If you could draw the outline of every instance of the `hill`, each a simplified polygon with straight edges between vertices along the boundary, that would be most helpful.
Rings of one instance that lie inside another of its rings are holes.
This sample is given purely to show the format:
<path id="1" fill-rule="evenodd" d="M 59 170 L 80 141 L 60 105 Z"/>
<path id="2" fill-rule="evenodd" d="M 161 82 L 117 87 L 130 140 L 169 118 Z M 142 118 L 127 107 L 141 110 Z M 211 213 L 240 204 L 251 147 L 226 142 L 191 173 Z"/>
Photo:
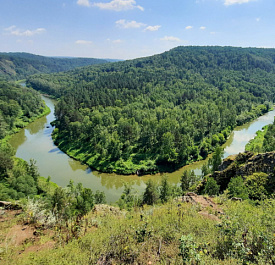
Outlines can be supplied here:
<path id="1" fill-rule="evenodd" d="M 18 80 L 23 79 L 30 75 L 40 73 L 50 73 L 70 70 L 78 67 L 105 63 L 109 62 L 107 60 L 90 58 L 61 58 L 47 57 L 26 53 L 0 53 L 0 77 L 4 78 L 8 80 Z"/>
<path id="2" fill-rule="evenodd" d="M 4 138 L 5 136 L 13 133 L 18 131 L 29 123 L 38 118 L 44 115 L 50 111 L 45 105 L 40 96 L 38 92 L 30 88 L 22 87 L 14 83 L 0 80 L 0 140 Z"/>
<path id="3" fill-rule="evenodd" d="M 128 174 L 135 173 L 140 174 L 174 170 L 183 165 L 204 158 L 214 150 L 215 146 L 224 143 L 232 129 L 261 115 L 269 110 L 274 99 L 275 81 L 275 49 L 269 49 L 220 47 L 178 47 L 165 53 L 149 57 L 120 62 L 81 68 L 63 73 L 47 75 L 35 75 L 29 78 L 27 84 L 33 88 L 61 98 L 56 108 L 56 128 L 53 135 L 55 142 L 63 151 L 100 171 Z"/>
<path id="4" fill-rule="evenodd" d="M 275 207 L 274 200 L 267 200 L 261 201 L 256 205 L 247 201 L 241 202 L 233 202 L 226 199 L 219 207 L 225 211 L 220 215 L 215 209 L 216 205 L 211 199 L 207 198 L 211 206 L 204 209 L 202 205 L 172 201 L 163 205 L 145 206 L 129 212 L 121 211 L 117 208 L 104 205 L 98 205 L 90 212 L 74 227 L 70 221 L 66 224 L 58 222 L 54 225 L 45 225 L 45 220 L 49 213 L 44 211 L 44 215 L 40 214 L 36 207 L 29 207 L 27 212 L 20 215 L 18 211 L 1 210 L 0 223 L 0 237 L 4 243 L 0 244 L 0 259 L 3 264 L 74 264 L 130 264 L 204 264 L 208 265 L 267 264 L 274 264 L 274 219 Z M 77 233 L 73 235 L 73 231 L 77 226 Z M 37 216 L 43 217 L 38 221 Z"/>

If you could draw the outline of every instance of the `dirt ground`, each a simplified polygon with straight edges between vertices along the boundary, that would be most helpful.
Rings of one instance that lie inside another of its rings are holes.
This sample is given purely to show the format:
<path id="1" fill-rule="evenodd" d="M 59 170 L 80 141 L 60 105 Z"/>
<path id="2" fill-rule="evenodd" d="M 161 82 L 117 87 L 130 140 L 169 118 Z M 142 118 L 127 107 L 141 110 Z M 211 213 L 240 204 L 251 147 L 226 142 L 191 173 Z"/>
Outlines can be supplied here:
<path id="1" fill-rule="evenodd" d="M 183 202 L 190 203 L 195 204 L 193 205 L 198 205 L 200 208 L 199 214 L 200 214 L 205 217 L 216 221 L 219 221 L 220 219 L 219 217 L 224 214 L 222 209 L 215 203 L 211 197 L 207 197 L 202 195 L 198 195 L 192 192 L 190 192 L 185 195 L 185 196 L 180 197 L 178 200 Z"/>
<path id="2" fill-rule="evenodd" d="M 16 250 L 14 253 L 17 253 L 18 256 L 24 253 L 33 252 L 39 251 L 43 249 L 53 248 L 55 246 L 55 242 L 50 238 L 53 236 L 53 232 L 50 230 L 43 230 L 42 231 L 40 227 L 36 227 L 30 224 L 24 222 L 23 218 L 21 216 L 23 210 L 10 210 L 0 209 L 0 254 L 7 251 L 11 249 Z M 1 254 L 0 257 L 1 260 Z"/>

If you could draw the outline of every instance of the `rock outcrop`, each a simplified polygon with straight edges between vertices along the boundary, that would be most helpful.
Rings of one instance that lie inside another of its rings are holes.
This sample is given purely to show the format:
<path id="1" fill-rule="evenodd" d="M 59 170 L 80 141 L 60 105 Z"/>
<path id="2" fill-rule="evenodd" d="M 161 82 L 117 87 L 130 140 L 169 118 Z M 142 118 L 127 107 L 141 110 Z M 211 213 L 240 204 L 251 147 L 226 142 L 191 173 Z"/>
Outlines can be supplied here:
<path id="1" fill-rule="evenodd" d="M 213 174 L 206 177 L 198 188 L 198 192 L 202 191 L 206 182 L 207 177 L 211 176 L 216 180 L 218 185 L 220 185 L 220 190 L 222 191 L 226 189 L 229 182 L 232 177 L 241 176 L 245 177 L 251 175 L 256 172 L 263 172 L 273 177 L 274 172 L 275 160 L 275 152 L 271 152 L 255 154 L 252 152 L 244 152 L 237 155 L 228 156 L 219 167 L 219 171 L 215 171 Z"/>

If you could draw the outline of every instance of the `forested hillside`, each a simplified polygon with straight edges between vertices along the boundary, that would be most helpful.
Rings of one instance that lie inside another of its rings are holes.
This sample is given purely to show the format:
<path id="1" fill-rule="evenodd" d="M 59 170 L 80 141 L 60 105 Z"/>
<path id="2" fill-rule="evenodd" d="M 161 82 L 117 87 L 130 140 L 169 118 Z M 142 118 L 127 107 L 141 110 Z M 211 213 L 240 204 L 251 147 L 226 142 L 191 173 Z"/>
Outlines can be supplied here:
<path id="1" fill-rule="evenodd" d="M 47 75 L 37 75 L 29 77 L 27 84 L 36 89 L 61 98 L 56 108 L 56 128 L 54 132 L 54 139 L 61 149 L 78 159 L 99 170 L 128 174 L 136 172 L 140 174 L 174 169 L 185 164 L 205 157 L 214 150 L 215 146 L 224 143 L 231 130 L 237 125 L 243 124 L 268 111 L 274 98 L 275 82 L 275 49 L 269 49 L 218 47 L 178 47 L 162 54 L 145 58 L 79 69 L 63 73 Z"/>
<path id="2" fill-rule="evenodd" d="M 28 196 L 33 196 L 38 193 L 37 184 L 37 180 L 39 175 L 33 161 L 29 164 L 22 160 L 14 157 L 15 152 L 4 138 L 9 135 L 19 130 L 35 119 L 49 112 L 49 110 L 45 105 L 38 92 L 30 88 L 22 87 L 13 83 L 2 80 L 0 80 L 0 200 L 13 199 L 17 199 Z"/>
<path id="3" fill-rule="evenodd" d="M 2 80 L 0 80 L 0 139 L 3 139 L 7 134 L 13 133 L 26 126 L 26 124 L 43 115 L 48 111 L 38 92 L 30 88 L 24 87 Z"/>
<path id="4" fill-rule="evenodd" d="M 56 58 L 40 56 L 32 54 L 26 53 L 0 53 L 0 76 L 8 80 L 18 80 L 23 79 L 30 75 L 40 73 L 50 73 L 70 70 L 78 67 L 91 65 L 96 64 L 100 64 L 107 63 L 107 60 L 90 58 Z"/>

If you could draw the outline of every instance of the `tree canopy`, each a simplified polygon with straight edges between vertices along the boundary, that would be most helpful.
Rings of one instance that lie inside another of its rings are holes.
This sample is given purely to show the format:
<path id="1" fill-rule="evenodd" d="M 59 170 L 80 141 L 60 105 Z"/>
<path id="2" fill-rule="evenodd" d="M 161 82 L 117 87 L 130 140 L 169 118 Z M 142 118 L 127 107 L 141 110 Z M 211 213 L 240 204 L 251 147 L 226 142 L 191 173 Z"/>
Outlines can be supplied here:
<path id="1" fill-rule="evenodd" d="M 53 138 L 60 148 L 76 158 L 101 171 L 128 174 L 135 173 L 139 174 L 173 170 L 185 164 L 205 157 L 224 142 L 232 129 L 261 115 L 269 110 L 270 104 L 274 99 L 275 79 L 275 49 L 269 49 L 218 47 L 178 47 L 162 54 L 144 58 L 77 69 L 67 72 L 48 75 L 35 75 L 28 78 L 27 84 L 35 89 L 42 91 L 60 98 L 56 108 L 56 128 Z"/>

